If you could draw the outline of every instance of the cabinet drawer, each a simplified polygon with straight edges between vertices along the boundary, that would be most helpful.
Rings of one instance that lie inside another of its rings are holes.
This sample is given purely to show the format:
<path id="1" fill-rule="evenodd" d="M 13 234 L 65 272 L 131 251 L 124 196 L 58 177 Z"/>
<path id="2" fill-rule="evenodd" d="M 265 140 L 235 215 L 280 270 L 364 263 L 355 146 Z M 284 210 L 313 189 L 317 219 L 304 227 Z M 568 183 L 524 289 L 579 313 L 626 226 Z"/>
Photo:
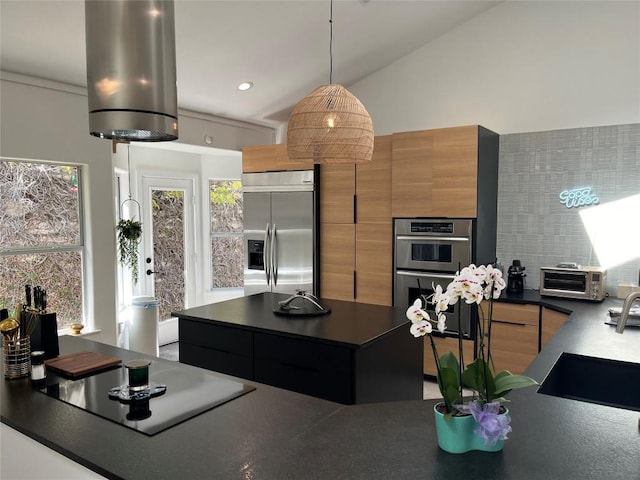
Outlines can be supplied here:
<path id="1" fill-rule="evenodd" d="M 433 338 L 437 348 L 439 357 L 448 352 L 453 352 L 459 362 L 459 346 L 457 337 L 439 337 L 434 335 Z M 437 376 L 437 371 L 435 361 L 430 339 L 425 335 L 424 340 L 423 373 L 426 375 Z M 463 359 L 466 366 L 474 361 L 474 341 L 470 340 L 463 340 Z"/>
<path id="2" fill-rule="evenodd" d="M 180 343 L 186 343 L 192 345 L 204 347 L 208 349 L 215 350 L 225 353 L 231 353 L 251 357 L 253 348 L 253 335 L 251 331 L 243 330 L 183 319 L 179 319 L 179 337 Z"/>
<path id="3" fill-rule="evenodd" d="M 524 324 L 537 326 L 539 322 L 539 316 L 540 308 L 538 305 L 528 304 L 518 304 L 502 302 L 493 302 L 493 319 L 519 324 Z M 483 305 L 483 308 L 488 308 L 488 306 Z M 488 315 L 487 310 L 484 315 Z"/>
<path id="4" fill-rule="evenodd" d="M 503 370 L 507 370 L 514 374 L 522 374 L 537 355 L 538 353 L 538 330 L 537 326 L 523 324 L 503 323 L 499 321 L 492 322 L 491 341 L 491 352 L 496 372 Z"/>
<path id="5" fill-rule="evenodd" d="M 251 380 L 253 379 L 253 356 L 235 354 L 227 351 L 216 350 L 181 342 L 180 340 L 179 353 L 179 362 L 218 372 Z"/>
<path id="6" fill-rule="evenodd" d="M 338 402 L 350 404 L 354 402 L 354 393 L 351 388 L 352 366 L 350 349 L 304 340 L 280 337 L 273 335 L 256 333 L 254 338 L 255 370 L 255 380 L 263 383 Z"/>

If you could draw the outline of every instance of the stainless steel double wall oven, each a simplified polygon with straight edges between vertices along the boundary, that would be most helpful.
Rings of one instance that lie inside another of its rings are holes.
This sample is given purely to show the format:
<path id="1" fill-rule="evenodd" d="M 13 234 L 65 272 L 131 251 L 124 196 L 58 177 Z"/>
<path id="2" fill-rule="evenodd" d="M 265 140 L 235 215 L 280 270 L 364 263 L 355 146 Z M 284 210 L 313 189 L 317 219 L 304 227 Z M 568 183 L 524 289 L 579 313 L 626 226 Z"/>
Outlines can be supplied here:
<path id="1" fill-rule="evenodd" d="M 473 251 L 473 221 L 469 219 L 407 219 L 399 218 L 394 220 L 394 305 L 408 307 L 421 295 L 430 296 L 433 292 L 435 286 L 440 285 L 444 290 L 458 269 L 471 263 Z M 472 311 L 463 301 L 449 307 L 447 314 L 447 332 L 456 335 L 460 328 L 465 336 L 472 339 L 473 333 L 471 326 Z M 433 306 L 428 304 L 426 309 L 433 312 Z"/>

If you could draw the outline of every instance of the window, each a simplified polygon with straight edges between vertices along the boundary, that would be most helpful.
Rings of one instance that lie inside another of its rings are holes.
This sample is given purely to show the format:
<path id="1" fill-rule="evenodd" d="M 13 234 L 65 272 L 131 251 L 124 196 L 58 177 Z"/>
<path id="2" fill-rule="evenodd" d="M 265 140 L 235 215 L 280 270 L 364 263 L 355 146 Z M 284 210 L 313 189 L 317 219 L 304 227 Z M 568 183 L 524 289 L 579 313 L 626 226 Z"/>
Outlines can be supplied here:
<path id="1" fill-rule="evenodd" d="M 239 180 L 211 180 L 209 186 L 211 247 L 212 270 L 211 288 L 234 288 L 243 287 L 243 227 L 242 186 Z"/>
<path id="2" fill-rule="evenodd" d="M 81 207 L 81 168 L 77 166 L 21 162 L 0 159 L 0 308 L 7 308 L 12 316 L 19 303 L 25 303 L 25 285 L 39 286 L 47 291 L 47 311 L 57 313 L 58 329 L 67 328 L 71 323 L 82 322 L 83 314 L 82 268 L 83 238 Z"/>

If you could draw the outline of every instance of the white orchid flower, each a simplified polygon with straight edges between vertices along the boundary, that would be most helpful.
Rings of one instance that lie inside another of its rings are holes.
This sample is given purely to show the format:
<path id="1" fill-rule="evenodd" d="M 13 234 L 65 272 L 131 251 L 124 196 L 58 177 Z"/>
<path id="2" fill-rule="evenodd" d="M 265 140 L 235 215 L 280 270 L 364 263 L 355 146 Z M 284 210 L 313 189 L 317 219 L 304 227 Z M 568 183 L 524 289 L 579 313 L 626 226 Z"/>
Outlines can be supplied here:
<path id="1" fill-rule="evenodd" d="M 417 338 L 423 336 L 432 332 L 432 327 L 430 322 L 426 320 L 423 320 L 416 323 L 412 323 L 410 329 L 410 333 L 414 335 Z"/>
<path id="2" fill-rule="evenodd" d="M 419 323 L 424 320 L 430 320 L 429 314 L 424 310 L 422 308 L 422 302 L 420 298 L 419 298 L 414 301 L 414 303 L 407 309 L 406 314 L 407 318 L 411 320 L 414 324 Z"/>

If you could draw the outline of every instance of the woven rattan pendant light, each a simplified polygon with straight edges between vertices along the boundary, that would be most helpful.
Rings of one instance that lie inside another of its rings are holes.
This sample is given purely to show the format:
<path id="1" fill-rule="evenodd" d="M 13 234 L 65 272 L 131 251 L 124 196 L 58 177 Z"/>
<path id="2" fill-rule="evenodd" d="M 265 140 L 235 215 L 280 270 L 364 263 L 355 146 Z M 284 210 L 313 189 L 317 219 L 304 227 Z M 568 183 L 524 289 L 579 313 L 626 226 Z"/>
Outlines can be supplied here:
<path id="1" fill-rule="evenodd" d="M 326 164 L 348 164 L 368 162 L 372 157 L 374 142 L 374 135 L 371 117 L 360 101 L 343 86 L 332 83 L 332 23 L 333 12 L 331 0 L 330 11 L 330 84 L 318 87 L 300 101 L 294 109 L 288 121 L 287 142 L 288 156 L 290 160 Z"/>

